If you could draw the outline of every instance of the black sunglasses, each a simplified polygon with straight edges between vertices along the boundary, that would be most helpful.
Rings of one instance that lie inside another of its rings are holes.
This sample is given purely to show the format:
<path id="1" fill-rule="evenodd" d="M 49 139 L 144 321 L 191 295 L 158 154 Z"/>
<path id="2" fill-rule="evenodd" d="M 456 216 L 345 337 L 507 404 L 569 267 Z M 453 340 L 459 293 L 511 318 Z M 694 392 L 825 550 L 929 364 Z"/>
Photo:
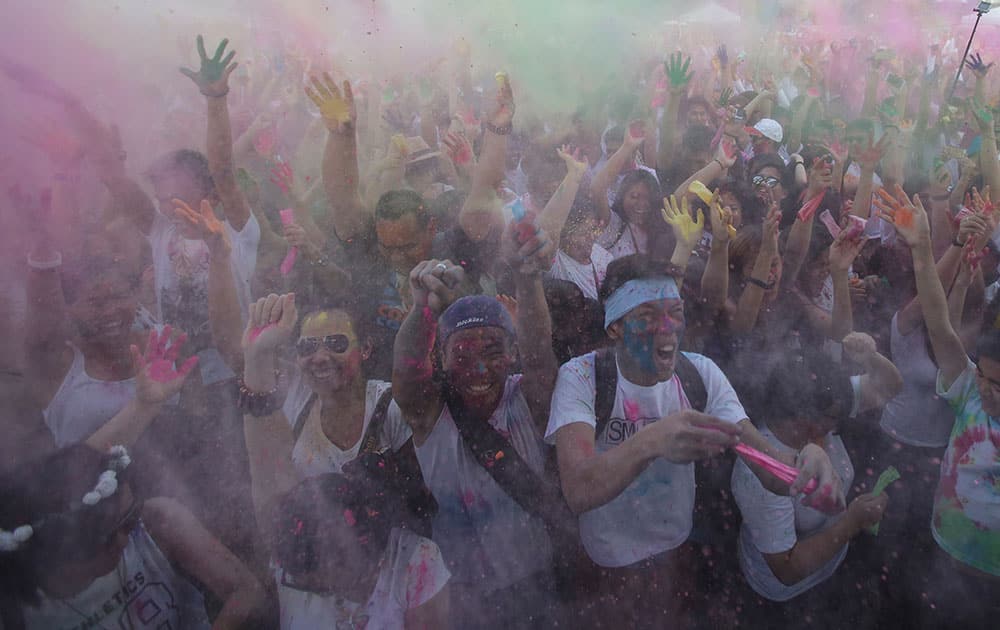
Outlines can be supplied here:
<path id="1" fill-rule="evenodd" d="M 771 176 L 767 176 L 757 175 L 752 178 L 752 182 L 755 187 L 765 185 L 769 188 L 773 188 L 777 186 L 780 182 L 778 178 Z"/>
<path id="2" fill-rule="evenodd" d="M 299 357 L 307 357 L 316 353 L 319 349 L 321 345 L 331 352 L 337 354 L 341 354 L 347 351 L 351 343 L 345 334 L 336 334 L 323 337 L 302 337 L 296 342 L 295 347 Z"/>

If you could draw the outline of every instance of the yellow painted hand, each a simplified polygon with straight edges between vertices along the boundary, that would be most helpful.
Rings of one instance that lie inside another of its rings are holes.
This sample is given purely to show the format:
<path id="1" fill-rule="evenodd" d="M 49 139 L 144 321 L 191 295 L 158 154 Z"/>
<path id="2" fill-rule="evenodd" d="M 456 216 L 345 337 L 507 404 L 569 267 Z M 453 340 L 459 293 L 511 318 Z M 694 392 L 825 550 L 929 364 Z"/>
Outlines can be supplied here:
<path id="1" fill-rule="evenodd" d="M 348 81 L 343 81 L 343 91 L 338 87 L 329 74 L 324 73 L 321 81 L 315 77 L 312 78 L 312 87 L 306 86 L 305 92 L 318 108 L 329 130 L 334 131 L 343 131 L 354 124 L 355 118 L 355 109 L 352 88 Z"/>
<path id="2" fill-rule="evenodd" d="M 675 196 L 671 195 L 670 198 L 664 198 L 664 205 L 661 211 L 665 222 L 669 224 L 678 240 L 693 248 L 701 238 L 704 225 L 704 213 L 699 208 L 696 220 L 692 218 L 686 196 L 682 198 L 679 206 Z"/>

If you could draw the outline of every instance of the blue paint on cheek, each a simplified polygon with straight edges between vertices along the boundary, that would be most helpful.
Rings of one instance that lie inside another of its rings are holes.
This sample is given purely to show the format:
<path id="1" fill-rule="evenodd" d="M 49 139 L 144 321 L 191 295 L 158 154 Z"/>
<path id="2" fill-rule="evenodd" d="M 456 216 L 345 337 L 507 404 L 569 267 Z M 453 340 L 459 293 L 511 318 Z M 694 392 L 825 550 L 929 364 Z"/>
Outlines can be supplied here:
<path id="1" fill-rule="evenodd" d="M 643 371 L 653 373 L 657 372 L 654 360 L 654 336 L 647 329 L 646 322 L 639 320 L 625 321 L 623 340 L 626 349 Z"/>

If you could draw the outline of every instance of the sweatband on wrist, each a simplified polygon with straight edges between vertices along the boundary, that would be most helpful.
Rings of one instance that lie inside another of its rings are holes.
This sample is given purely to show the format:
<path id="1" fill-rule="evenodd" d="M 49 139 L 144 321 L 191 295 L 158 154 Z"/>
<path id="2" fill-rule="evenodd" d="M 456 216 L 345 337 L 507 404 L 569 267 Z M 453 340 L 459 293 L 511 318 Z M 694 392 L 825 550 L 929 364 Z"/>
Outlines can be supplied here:
<path id="1" fill-rule="evenodd" d="M 611 294 L 605 303 L 605 329 L 633 309 L 643 304 L 664 299 L 680 299 L 680 293 L 676 281 L 671 277 L 658 277 L 629 280 Z"/>

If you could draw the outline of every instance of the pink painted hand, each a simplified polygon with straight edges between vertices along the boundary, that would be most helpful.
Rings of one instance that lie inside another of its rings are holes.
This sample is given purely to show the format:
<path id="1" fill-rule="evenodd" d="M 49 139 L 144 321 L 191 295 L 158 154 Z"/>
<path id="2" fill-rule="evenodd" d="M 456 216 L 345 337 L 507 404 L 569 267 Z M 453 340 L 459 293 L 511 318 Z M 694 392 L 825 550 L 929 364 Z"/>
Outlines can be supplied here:
<path id="1" fill-rule="evenodd" d="M 141 402 L 148 404 L 159 404 L 177 394 L 183 386 L 187 376 L 198 363 L 199 358 L 195 356 L 188 358 L 178 369 L 175 365 L 181 349 L 188 336 L 182 333 L 171 341 L 171 328 L 168 324 L 161 332 L 151 331 L 144 354 L 134 345 L 129 346 L 133 362 L 137 368 L 136 381 L 136 398 Z"/>
<path id="2" fill-rule="evenodd" d="M 279 187 L 285 195 L 290 195 L 294 181 L 294 174 L 290 166 L 286 163 L 280 162 L 270 170 L 270 181 Z"/>

